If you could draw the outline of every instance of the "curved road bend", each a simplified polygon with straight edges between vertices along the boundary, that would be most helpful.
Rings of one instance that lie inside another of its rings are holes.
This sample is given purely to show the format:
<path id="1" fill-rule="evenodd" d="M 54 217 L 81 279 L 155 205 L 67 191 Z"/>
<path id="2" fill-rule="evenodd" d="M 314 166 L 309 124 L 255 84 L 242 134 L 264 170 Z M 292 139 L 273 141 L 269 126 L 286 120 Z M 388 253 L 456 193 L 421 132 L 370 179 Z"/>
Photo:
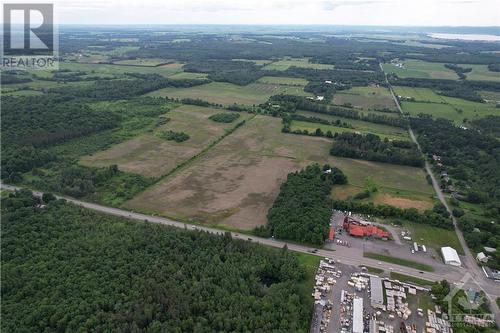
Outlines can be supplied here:
<path id="1" fill-rule="evenodd" d="M 443 204 L 450 215 L 458 238 L 461 245 L 465 252 L 465 256 L 462 256 L 462 263 L 467 272 L 473 277 L 477 285 L 484 291 L 490 302 L 490 307 L 495 316 L 495 321 L 500 328 L 500 308 L 496 302 L 496 298 L 499 297 L 500 284 L 486 277 L 483 271 L 476 262 L 475 258 L 467 245 L 462 232 L 458 227 L 457 219 L 453 214 L 437 181 L 433 173 L 429 162 L 425 158 L 425 169 L 427 173 L 431 178 L 433 187 L 441 203 Z M 397 108 L 402 115 L 403 111 L 395 94 L 392 86 L 389 82 L 386 74 L 383 70 L 381 63 L 380 62 L 380 67 L 385 76 L 385 79 Z M 409 132 L 411 139 L 417 146 L 420 152 L 423 154 L 422 150 L 411 127 L 409 127 Z"/>

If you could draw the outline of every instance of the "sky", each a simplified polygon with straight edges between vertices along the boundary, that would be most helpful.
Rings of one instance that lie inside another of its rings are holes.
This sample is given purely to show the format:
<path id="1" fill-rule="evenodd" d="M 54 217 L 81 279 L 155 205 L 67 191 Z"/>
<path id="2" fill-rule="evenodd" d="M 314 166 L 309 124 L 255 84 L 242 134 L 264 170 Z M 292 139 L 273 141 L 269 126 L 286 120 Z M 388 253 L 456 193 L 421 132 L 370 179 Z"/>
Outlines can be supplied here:
<path id="1" fill-rule="evenodd" d="M 350 25 L 443 26 L 500 26 L 500 0 L 245 0 L 71 0 L 44 0 L 54 3 L 59 24 L 305 24 Z"/>

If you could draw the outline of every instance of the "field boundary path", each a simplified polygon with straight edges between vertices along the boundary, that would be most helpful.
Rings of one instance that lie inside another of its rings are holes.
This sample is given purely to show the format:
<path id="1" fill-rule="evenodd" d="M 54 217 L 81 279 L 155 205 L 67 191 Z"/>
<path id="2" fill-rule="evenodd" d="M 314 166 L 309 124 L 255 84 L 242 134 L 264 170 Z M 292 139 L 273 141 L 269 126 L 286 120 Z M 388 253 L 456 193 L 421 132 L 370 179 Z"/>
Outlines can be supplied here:
<path id="1" fill-rule="evenodd" d="M 431 180 L 436 194 L 441 203 L 442 203 L 451 216 L 455 231 L 465 254 L 462 258 L 462 263 L 467 272 L 472 276 L 476 283 L 486 295 L 490 303 L 490 308 L 495 316 L 495 321 L 500 328 L 500 309 L 496 301 L 500 287 L 500 284 L 486 277 L 483 271 L 476 262 L 475 258 L 470 250 L 458 225 L 457 220 L 448 204 L 444 195 L 432 171 L 430 164 L 424 155 L 425 169 Z M 386 82 L 399 112 L 400 112 L 403 117 L 403 111 L 391 85 L 388 80 L 387 75 L 383 70 L 382 64 L 379 63 L 381 69 L 384 74 Z M 408 128 L 411 139 L 417 146 L 419 151 L 423 154 L 422 150 L 410 125 Z"/>

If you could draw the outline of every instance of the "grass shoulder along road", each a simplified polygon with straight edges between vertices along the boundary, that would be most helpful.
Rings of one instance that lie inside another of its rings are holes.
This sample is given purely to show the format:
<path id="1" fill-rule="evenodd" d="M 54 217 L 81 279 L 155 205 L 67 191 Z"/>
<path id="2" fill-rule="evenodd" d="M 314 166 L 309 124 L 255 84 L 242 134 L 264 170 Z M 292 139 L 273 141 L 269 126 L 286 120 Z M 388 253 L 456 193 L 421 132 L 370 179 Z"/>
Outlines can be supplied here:
<path id="1" fill-rule="evenodd" d="M 404 266 L 423 271 L 431 272 L 435 271 L 433 267 L 429 265 L 414 261 L 401 258 L 393 257 L 371 252 L 364 252 L 363 257 L 369 258 L 386 262 L 391 263 L 402 266 Z"/>
<path id="2" fill-rule="evenodd" d="M 423 286 L 431 286 L 435 283 L 434 282 L 427 280 L 407 275 L 395 272 L 391 272 L 390 275 L 391 279 L 398 280 L 401 282 L 406 282 L 415 284 Z"/>

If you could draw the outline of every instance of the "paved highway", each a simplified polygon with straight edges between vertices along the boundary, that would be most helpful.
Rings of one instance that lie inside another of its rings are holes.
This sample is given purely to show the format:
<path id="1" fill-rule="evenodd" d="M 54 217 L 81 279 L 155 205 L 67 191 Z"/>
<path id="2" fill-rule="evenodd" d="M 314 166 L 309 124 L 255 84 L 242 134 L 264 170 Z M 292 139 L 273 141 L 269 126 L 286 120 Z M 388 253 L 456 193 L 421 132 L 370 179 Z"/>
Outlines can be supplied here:
<path id="1" fill-rule="evenodd" d="M 489 300 L 491 305 L 491 309 L 495 316 L 496 323 L 500 328 L 500 309 L 495 299 L 500 296 L 500 284 L 487 278 L 482 270 L 476 262 L 475 257 L 471 252 L 467 245 L 463 235 L 457 224 L 457 219 L 453 214 L 439 185 L 432 171 L 430 164 L 426 158 L 425 163 L 425 169 L 427 173 L 431 178 L 433 187 L 440 201 L 445 207 L 449 213 L 452 219 L 458 239 L 465 253 L 465 256 L 461 256 L 462 264 L 467 272 L 472 276 L 475 282 L 485 293 Z M 393 99 L 400 113 L 403 114 L 403 111 L 395 94 L 392 87 L 387 78 L 387 76 L 384 72 L 385 78 Z M 410 126 L 409 128 L 409 132 L 411 139 L 417 146 L 420 152 L 423 153 L 415 135 Z M 383 71 L 383 66 L 379 64 L 382 71 Z"/>
<path id="2" fill-rule="evenodd" d="M 321 249 L 317 249 L 315 255 L 334 259 L 344 264 L 356 266 L 363 265 L 381 268 L 389 271 L 393 271 L 433 281 L 438 281 L 446 279 L 452 282 L 458 282 L 465 272 L 458 269 L 442 265 L 444 269 L 433 273 L 427 272 L 423 273 L 418 270 L 403 266 L 396 265 L 363 257 L 362 252 L 356 249 L 339 246 L 334 251 Z M 64 199 L 72 203 L 95 211 L 138 221 L 145 222 L 154 223 L 191 230 L 200 230 L 221 235 L 226 232 L 225 230 L 180 222 L 163 217 L 153 216 L 112 207 L 105 206 L 97 204 L 74 199 L 69 197 L 56 195 L 60 199 Z M 263 238 L 231 231 L 232 238 L 246 240 L 273 247 L 282 248 L 286 245 L 288 249 L 296 252 L 312 254 L 312 252 L 315 248 L 310 247 L 269 238 Z M 2 189 L 12 191 L 21 189 L 18 187 L 9 185 L 1 184 Z M 33 191 L 34 195 L 41 197 L 43 192 Z"/>

